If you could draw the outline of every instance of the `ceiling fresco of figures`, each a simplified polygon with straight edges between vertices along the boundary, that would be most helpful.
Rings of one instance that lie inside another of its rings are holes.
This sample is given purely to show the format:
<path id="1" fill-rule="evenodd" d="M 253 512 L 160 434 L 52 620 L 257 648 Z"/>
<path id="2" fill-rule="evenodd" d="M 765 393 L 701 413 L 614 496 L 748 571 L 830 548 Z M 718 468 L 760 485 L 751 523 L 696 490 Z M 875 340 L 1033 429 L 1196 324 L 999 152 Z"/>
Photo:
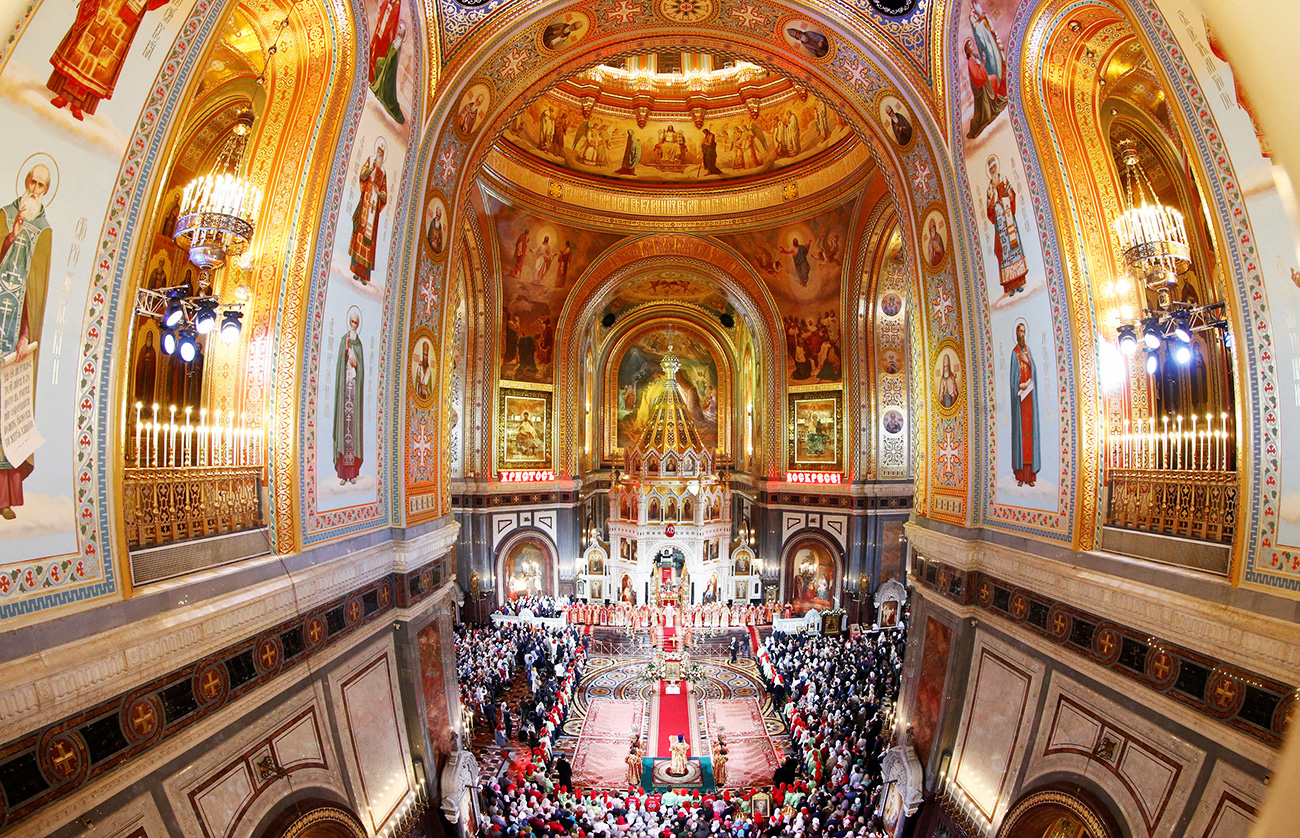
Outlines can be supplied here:
<path id="1" fill-rule="evenodd" d="M 734 308 L 725 296 L 706 281 L 687 271 L 675 269 L 664 269 L 649 273 L 622 287 L 606 306 L 603 312 L 616 318 L 642 305 L 667 302 L 693 304 L 718 315 L 728 314 L 734 316 Z"/>
<path id="2" fill-rule="evenodd" d="M 503 135 L 506 142 L 538 160 L 581 174 L 641 182 L 697 183 L 755 176 L 782 170 L 810 160 L 839 145 L 856 141 L 853 133 L 824 101 L 812 93 L 787 90 L 776 102 L 764 101 L 757 113 L 740 104 L 720 110 L 708 110 L 698 118 L 684 107 L 676 111 L 652 111 L 642 120 L 631 112 L 602 105 L 585 106 L 582 101 L 559 91 L 551 91 L 521 111 L 509 122 Z"/>

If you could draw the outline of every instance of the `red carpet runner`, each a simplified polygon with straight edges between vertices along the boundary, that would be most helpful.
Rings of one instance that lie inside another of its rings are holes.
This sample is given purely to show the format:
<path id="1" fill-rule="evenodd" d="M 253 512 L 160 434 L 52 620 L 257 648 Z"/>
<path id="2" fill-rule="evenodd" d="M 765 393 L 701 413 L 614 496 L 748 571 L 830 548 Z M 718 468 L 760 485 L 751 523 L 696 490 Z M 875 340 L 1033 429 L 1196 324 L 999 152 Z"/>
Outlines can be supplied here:
<path id="1" fill-rule="evenodd" d="M 750 638 L 751 654 L 757 655 L 760 643 L 758 634 L 755 626 L 751 625 L 748 628 Z"/>
<path id="2" fill-rule="evenodd" d="M 689 743 L 692 739 L 689 728 L 690 720 L 688 697 L 684 682 L 679 682 L 680 692 L 676 694 L 666 693 L 667 682 L 661 680 L 659 687 L 658 727 L 659 739 L 656 752 L 657 756 L 666 758 L 671 756 L 670 744 L 679 734 L 686 736 Z"/>

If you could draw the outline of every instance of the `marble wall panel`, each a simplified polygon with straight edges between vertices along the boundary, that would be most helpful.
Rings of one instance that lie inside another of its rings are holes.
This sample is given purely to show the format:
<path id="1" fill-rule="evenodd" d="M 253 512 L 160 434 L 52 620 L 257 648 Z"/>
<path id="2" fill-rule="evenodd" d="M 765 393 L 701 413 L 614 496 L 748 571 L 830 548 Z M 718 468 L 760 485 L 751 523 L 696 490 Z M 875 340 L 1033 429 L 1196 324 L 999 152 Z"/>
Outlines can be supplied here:
<path id="1" fill-rule="evenodd" d="M 407 751 L 392 660 L 387 648 L 381 654 L 344 679 L 340 688 L 346 725 L 346 742 L 353 759 L 363 819 L 378 834 L 411 791 Z"/>
<path id="2" fill-rule="evenodd" d="M 952 632 L 950 628 L 931 617 L 926 622 L 921 668 L 913 721 L 914 743 L 923 766 L 929 761 L 945 688 Z"/>
<path id="3" fill-rule="evenodd" d="M 964 725 L 958 737 L 959 753 L 955 755 L 956 767 L 954 773 L 956 785 L 985 821 L 992 821 L 999 809 L 1005 810 L 1014 789 L 1011 782 L 1014 767 L 1023 758 L 1027 732 L 1032 724 L 1032 700 L 1036 684 L 1035 674 L 1026 663 L 1013 657 L 1007 649 L 995 648 L 992 640 L 984 636 L 977 642 L 970 679 L 973 685 L 963 717 Z"/>

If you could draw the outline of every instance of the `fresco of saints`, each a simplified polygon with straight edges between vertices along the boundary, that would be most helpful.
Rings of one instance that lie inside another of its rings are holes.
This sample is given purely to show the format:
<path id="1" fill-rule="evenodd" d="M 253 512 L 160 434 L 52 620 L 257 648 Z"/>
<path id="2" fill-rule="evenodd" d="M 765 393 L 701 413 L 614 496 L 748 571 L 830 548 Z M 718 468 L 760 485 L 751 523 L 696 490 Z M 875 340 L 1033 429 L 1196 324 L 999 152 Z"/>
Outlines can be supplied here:
<path id="1" fill-rule="evenodd" d="M 817 456 L 825 454 L 830 437 L 829 429 L 827 423 L 823 422 L 820 413 L 812 412 L 808 422 L 808 429 L 805 436 L 805 446 L 809 455 Z"/>
<path id="2" fill-rule="evenodd" d="M 50 104 L 57 108 L 68 107 L 74 118 L 81 121 L 85 114 L 94 114 L 100 99 L 111 99 L 128 52 L 145 13 L 167 5 L 168 0 L 80 0 L 74 22 L 49 60 L 54 69 L 46 85 L 55 95 Z"/>
<path id="3" fill-rule="evenodd" d="M 538 458 L 541 453 L 541 440 L 529 412 L 525 410 L 522 414 L 514 435 L 515 458 L 525 460 Z"/>
<path id="4" fill-rule="evenodd" d="M 444 233 L 443 210 L 441 202 L 433 202 L 433 213 L 427 228 L 427 242 L 432 253 L 437 254 L 442 252 L 444 244 Z"/>
<path id="5" fill-rule="evenodd" d="M 1022 320 L 1016 324 L 1016 343 L 1010 365 L 1011 427 L 1011 464 L 1018 486 L 1034 486 L 1041 466 L 1041 442 L 1039 438 L 1039 414 L 1037 394 L 1036 366 L 1026 342 L 1026 323 Z"/>
<path id="6" fill-rule="evenodd" d="M 43 164 L 36 164 L 25 175 L 23 193 L 2 209 L 4 226 L 0 240 L 0 359 L 14 353 L 19 360 L 27 357 L 39 340 L 48 285 L 52 232 L 46 217 L 44 200 L 51 182 L 51 170 Z M 0 516 L 9 521 L 17 517 L 13 508 L 24 504 L 23 481 L 33 471 L 34 461 L 31 456 L 18 463 L 9 461 L 0 443 Z M 7 418 L 4 404 L 0 402 L 0 422 Z"/>
<path id="7" fill-rule="evenodd" d="M 990 20 L 977 0 L 972 0 L 970 19 L 973 37 L 966 40 L 963 50 L 974 101 L 974 108 L 967 136 L 970 140 L 976 138 L 1007 105 L 1007 84 L 1004 54 Z"/>
<path id="8" fill-rule="evenodd" d="M 899 146 L 905 146 L 910 142 L 913 130 L 910 122 L 904 114 L 893 107 L 892 103 L 886 103 L 885 108 L 890 128 L 896 142 Z"/>
<path id="9" fill-rule="evenodd" d="M 637 166 L 641 159 L 642 146 L 640 140 L 636 138 L 633 132 L 629 129 L 626 133 L 625 147 L 621 167 L 614 173 L 625 175 L 635 175 Z"/>
<path id="10" fill-rule="evenodd" d="M 952 369 L 951 359 L 950 355 L 944 355 L 942 371 L 939 388 L 939 398 L 941 405 L 945 408 L 951 408 L 956 404 L 959 398 L 959 388 L 957 379 Z"/>
<path id="11" fill-rule="evenodd" d="M 360 311 L 355 305 L 348 309 L 348 331 L 341 341 L 337 355 L 334 391 L 333 452 L 334 467 L 341 485 L 356 482 L 363 460 L 363 425 L 365 382 L 365 367 L 362 343 L 359 336 L 361 318 Z"/>
<path id="12" fill-rule="evenodd" d="M 352 219 L 352 232 L 349 242 L 349 254 L 351 258 L 351 268 L 354 278 L 363 285 L 369 284 L 375 263 L 379 222 L 382 211 L 388 201 L 387 178 L 383 167 L 386 150 L 385 140 L 381 137 L 376 140 L 374 153 L 362 165 L 359 180 L 361 192 Z"/>
<path id="13" fill-rule="evenodd" d="M 376 24 L 370 42 L 368 74 L 368 82 L 373 88 L 380 71 L 381 59 L 386 58 L 394 40 L 398 37 L 400 21 L 400 0 L 379 0 L 376 12 Z"/>
<path id="14" fill-rule="evenodd" d="M 1028 268 L 1015 215 L 1016 209 L 1016 192 L 1010 182 L 1000 174 L 997 155 L 990 155 L 987 161 L 989 183 L 986 193 L 986 216 L 993 226 L 994 238 L 994 249 L 999 265 L 999 281 L 1007 298 L 1024 289 Z"/>
<path id="15" fill-rule="evenodd" d="M 389 41 L 386 53 L 377 57 L 372 55 L 372 77 L 370 87 L 379 102 L 398 124 L 404 124 L 405 118 L 397 94 L 398 68 L 401 50 L 406 34 L 405 22 L 398 20 L 394 37 Z M 393 7 L 398 7 L 394 2 Z"/>
<path id="16" fill-rule="evenodd" d="M 421 358 L 417 366 L 414 378 L 415 393 L 417 398 L 423 401 L 433 398 L 432 368 L 429 357 L 430 344 L 426 341 L 421 344 Z"/>

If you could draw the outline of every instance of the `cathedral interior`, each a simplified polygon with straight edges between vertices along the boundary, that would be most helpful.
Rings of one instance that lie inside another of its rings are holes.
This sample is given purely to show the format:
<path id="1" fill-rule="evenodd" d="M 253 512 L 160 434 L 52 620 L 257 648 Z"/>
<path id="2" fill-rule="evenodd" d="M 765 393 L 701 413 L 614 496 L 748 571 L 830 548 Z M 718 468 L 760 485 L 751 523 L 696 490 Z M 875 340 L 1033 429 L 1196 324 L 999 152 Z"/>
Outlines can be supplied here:
<path id="1" fill-rule="evenodd" d="M 1300 453 L 1288 440 L 1300 421 L 1300 83 L 1284 69 L 1300 35 L 1300 9 L 1290 0 L 87 0 L 6 4 L 0 94 L 14 198 L 0 204 L 0 836 L 410 838 L 526 836 L 928 838 L 1218 838 L 1293 835 L 1300 748 L 1288 733 L 1300 696 Z"/>

